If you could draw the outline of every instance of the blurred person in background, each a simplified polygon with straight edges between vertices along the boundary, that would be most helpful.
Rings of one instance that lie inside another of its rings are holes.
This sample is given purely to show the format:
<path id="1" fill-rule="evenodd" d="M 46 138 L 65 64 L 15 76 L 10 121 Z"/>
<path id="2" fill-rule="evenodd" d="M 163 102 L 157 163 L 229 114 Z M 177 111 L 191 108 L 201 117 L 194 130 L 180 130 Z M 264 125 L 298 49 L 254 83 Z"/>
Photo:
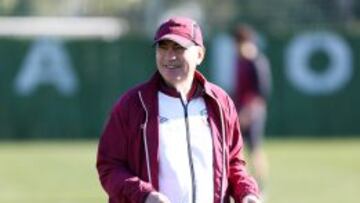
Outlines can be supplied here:
<path id="1" fill-rule="evenodd" d="M 183 17 L 175 17 L 166 21 L 158 28 L 154 40 L 157 70 L 150 80 L 126 92 L 114 107 L 100 139 L 98 148 L 97 167 L 102 186 L 108 194 L 110 203 L 171 203 L 213 203 L 229 202 L 229 196 L 233 197 L 237 203 L 260 203 L 258 187 L 255 181 L 246 171 L 242 153 L 243 144 L 239 127 L 238 116 L 235 106 L 230 98 L 222 89 L 207 81 L 204 77 L 196 68 L 204 60 L 205 52 L 202 35 L 199 25 L 191 19 Z"/>
<path id="2" fill-rule="evenodd" d="M 233 35 L 235 42 L 237 56 L 236 59 L 236 69 L 233 99 L 238 111 L 241 129 L 242 134 L 249 153 L 249 159 L 253 169 L 254 175 L 263 193 L 265 183 L 268 176 L 268 162 L 262 146 L 262 143 L 265 131 L 267 108 L 267 98 L 269 97 L 271 90 L 271 74 L 269 62 L 265 55 L 262 53 L 257 44 L 256 33 L 252 28 L 246 25 L 237 25 L 233 31 Z"/>

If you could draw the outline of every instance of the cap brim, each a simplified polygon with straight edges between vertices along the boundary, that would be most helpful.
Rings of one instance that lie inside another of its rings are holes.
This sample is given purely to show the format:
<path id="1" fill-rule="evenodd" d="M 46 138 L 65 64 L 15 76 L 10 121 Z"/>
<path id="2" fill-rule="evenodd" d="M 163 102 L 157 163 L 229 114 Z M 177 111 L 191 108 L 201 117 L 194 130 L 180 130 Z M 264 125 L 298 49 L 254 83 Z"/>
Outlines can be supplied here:
<path id="1" fill-rule="evenodd" d="M 161 41 L 165 40 L 169 40 L 173 41 L 181 46 L 185 48 L 187 48 L 193 45 L 195 45 L 195 43 L 188 39 L 180 36 L 178 35 L 172 34 L 168 34 L 166 35 L 165 35 L 160 38 L 154 42 L 154 45 Z"/>

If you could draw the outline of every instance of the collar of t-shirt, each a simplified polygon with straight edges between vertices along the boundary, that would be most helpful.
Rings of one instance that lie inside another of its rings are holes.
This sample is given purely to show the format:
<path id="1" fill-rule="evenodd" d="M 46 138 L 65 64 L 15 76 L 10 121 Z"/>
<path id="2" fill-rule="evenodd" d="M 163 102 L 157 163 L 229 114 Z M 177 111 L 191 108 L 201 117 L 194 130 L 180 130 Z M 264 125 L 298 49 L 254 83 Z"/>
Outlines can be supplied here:
<path id="1" fill-rule="evenodd" d="M 166 84 L 164 80 L 161 80 L 160 87 L 160 91 L 169 96 L 181 98 L 181 96 L 179 92 L 174 88 Z M 191 88 L 188 94 L 187 95 L 187 99 L 188 101 L 192 99 L 197 97 L 202 96 L 201 91 L 202 93 L 201 88 L 202 90 L 201 86 L 198 81 L 194 80 L 192 84 Z"/>

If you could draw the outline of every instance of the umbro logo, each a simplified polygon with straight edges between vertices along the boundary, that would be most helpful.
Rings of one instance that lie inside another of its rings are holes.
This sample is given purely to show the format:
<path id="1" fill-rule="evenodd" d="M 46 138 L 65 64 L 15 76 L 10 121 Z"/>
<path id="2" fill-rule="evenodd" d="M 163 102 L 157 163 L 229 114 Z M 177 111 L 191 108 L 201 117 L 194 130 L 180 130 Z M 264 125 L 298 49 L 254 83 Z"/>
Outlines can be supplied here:
<path id="1" fill-rule="evenodd" d="M 200 115 L 203 116 L 207 116 L 208 114 L 206 109 L 204 109 L 200 111 Z"/>
<path id="2" fill-rule="evenodd" d="M 166 122 L 170 119 L 163 117 L 161 115 L 159 120 L 161 124 Z"/>

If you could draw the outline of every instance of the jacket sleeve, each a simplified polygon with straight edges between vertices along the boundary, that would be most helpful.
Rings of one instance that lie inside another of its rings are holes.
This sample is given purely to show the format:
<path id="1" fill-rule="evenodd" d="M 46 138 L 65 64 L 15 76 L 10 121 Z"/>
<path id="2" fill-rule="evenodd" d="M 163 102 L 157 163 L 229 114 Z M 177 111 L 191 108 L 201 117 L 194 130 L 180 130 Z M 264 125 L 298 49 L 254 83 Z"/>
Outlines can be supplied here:
<path id="1" fill-rule="evenodd" d="M 136 203 L 144 202 L 148 194 L 155 189 L 153 187 L 150 183 L 143 181 L 132 173 L 127 166 L 127 157 L 129 157 L 127 154 L 127 137 L 125 129 L 126 123 L 124 123 L 125 118 L 122 118 L 121 113 L 123 112 L 117 112 L 113 110 L 104 130 L 99 142 L 97 158 L 97 164 L 96 164 L 101 184 L 111 199 L 115 200 L 115 202 L 125 202 L 125 200 Z"/>
<path id="2" fill-rule="evenodd" d="M 228 140 L 229 152 L 228 178 L 230 190 L 230 195 L 234 198 L 236 203 L 241 203 L 244 197 L 249 194 L 253 194 L 259 197 L 259 192 L 257 184 L 254 178 L 253 178 L 247 173 L 245 165 L 246 165 L 243 155 L 243 142 L 242 137 L 240 131 L 240 127 L 236 110 L 234 104 L 230 99 L 229 104 L 229 134 L 230 136 Z"/>

